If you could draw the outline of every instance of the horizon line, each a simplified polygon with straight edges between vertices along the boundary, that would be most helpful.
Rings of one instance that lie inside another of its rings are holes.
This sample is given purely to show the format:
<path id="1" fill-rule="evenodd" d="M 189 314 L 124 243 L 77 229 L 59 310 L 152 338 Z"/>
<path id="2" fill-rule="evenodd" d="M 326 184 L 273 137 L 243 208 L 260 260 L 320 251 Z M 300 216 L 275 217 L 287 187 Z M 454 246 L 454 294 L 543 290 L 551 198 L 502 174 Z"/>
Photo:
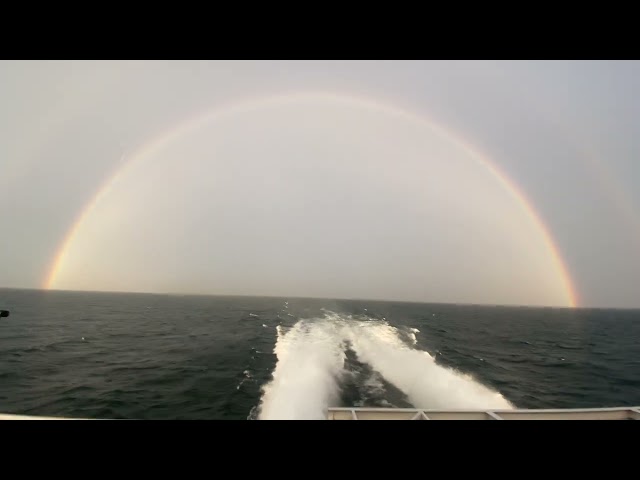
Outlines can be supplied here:
<path id="1" fill-rule="evenodd" d="M 37 287 L 4 287 L 0 286 L 0 290 L 25 290 L 49 292 L 88 293 L 123 294 L 153 295 L 166 296 L 187 296 L 210 297 L 257 298 L 280 299 L 321 300 L 355 301 L 366 302 L 388 302 L 419 304 L 433 304 L 453 306 L 468 306 L 510 308 L 529 308 L 575 310 L 592 310 L 596 309 L 607 310 L 640 310 L 640 306 L 633 307 L 609 306 L 583 306 L 514 304 L 484 303 L 472 303 L 449 301 L 421 300 L 404 300 L 393 298 L 384 299 L 368 298 L 342 297 L 305 296 L 297 295 L 253 294 L 228 294 L 222 293 L 168 292 L 130 291 L 100 290 L 56 289 Z"/>

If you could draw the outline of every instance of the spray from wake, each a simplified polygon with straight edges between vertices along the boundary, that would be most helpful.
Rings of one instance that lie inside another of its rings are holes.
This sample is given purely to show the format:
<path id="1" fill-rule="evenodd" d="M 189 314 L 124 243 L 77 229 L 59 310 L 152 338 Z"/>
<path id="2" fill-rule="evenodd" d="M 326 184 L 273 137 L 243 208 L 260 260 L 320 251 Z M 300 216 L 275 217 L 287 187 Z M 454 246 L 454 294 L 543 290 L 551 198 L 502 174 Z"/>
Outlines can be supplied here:
<path id="1" fill-rule="evenodd" d="M 404 392 L 415 407 L 420 408 L 443 409 L 509 409 L 513 406 L 499 393 L 479 383 L 470 376 L 460 373 L 437 364 L 432 356 L 427 352 L 410 348 L 401 340 L 395 328 L 378 323 L 369 324 L 365 327 L 361 322 L 357 329 L 352 328 L 348 330 L 353 347 L 361 361 L 368 363 L 388 381 Z"/>
<path id="2" fill-rule="evenodd" d="M 261 406 L 260 419 L 324 419 L 324 408 L 336 401 L 339 393 L 338 383 L 343 371 L 345 356 L 337 325 L 324 322 L 301 320 L 286 332 L 282 326 L 278 326 L 278 337 L 274 351 L 278 359 L 272 382 L 265 387 Z"/>
<path id="3" fill-rule="evenodd" d="M 415 349 L 417 329 L 411 329 L 409 335 L 409 345 L 401 339 L 407 335 L 383 321 L 347 315 L 341 315 L 327 311 L 322 318 L 301 320 L 288 330 L 278 326 L 278 338 L 274 349 L 277 359 L 272 381 L 264 387 L 260 408 L 259 419 L 324 419 L 327 406 L 340 406 L 336 403 L 340 397 L 340 383 L 345 374 L 345 349 L 348 344 L 360 361 L 369 365 L 388 382 L 403 392 L 416 408 L 451 409 L 508 409 L 514 407 L 500 394 L 479 383 L 470 376 L 439 365 L 427 352 Z"/>

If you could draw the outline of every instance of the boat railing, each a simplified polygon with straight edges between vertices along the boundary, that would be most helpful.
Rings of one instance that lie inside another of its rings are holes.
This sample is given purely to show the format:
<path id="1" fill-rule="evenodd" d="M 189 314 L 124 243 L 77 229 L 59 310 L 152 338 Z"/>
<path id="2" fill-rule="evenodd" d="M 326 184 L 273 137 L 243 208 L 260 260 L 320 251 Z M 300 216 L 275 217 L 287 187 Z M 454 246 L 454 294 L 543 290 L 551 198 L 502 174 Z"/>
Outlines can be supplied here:
<path id="1" fill-rule="evenodd" d="M 474 410 L 470 409 L 458 410 L 417 409 L 413 408 L 388 408 L 344 407 L 340 408 L 336 407 L 327 409 L 327 419 L 332 420 L 640 420 L 640 407 L 593 408 L 589 409 L 504 409 Z"/>

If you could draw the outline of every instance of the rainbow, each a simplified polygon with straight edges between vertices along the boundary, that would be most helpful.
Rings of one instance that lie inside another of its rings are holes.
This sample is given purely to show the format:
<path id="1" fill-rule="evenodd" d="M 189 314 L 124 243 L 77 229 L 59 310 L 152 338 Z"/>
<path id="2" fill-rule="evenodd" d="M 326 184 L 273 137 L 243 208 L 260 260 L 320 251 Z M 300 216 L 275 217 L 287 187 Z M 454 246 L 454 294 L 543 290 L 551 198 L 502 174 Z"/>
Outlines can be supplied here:
<path id="1" fill-rule="evenodd" d="M 580 155 L 582 160 L 586 162 L 592 176 L 600 182 L 604 191 L 608 194 L 614 206 L 624 218 L 626 223 L 632 230 L 636 238 L 640 241 L 640 218 L 637 214 L 635 202 L 624 183 L 612 175 L 612 170 L 605 165 L 602 161 L 603 154 L 599 153 L 593 138 L 589 138 L 579 134 L 574 126 L 561 121 L 553 112 L 541 108 L 541 103 L 531 104 L 530 108 L 536 110 L 542 118 L 556 130 L 562 132 L 563 137 L 569 140 L 574 151 Z"/>
<path id="2" fill-rule="evenodd" d="M 461 146 L 471 157 L 492 174 L 523 208 L 540 232 L 551 257 L 554 266 L 562 281 L 568 305 L 574 307 L 578 305 L 578 296 L 565 264 L 547 228 L 528 199 L 519 187 L 496 165 L 460 138 L 456 137 L 424 116 L 366 98 L 352 95 L 341 95 L 323 92 L 298 92 L 293 93 L 254 98 L 217 107 L 165 131 L 142 145 L 127 158 L 97 191 L 81 211 L 66 235 L 52 261 L 42 285 L 44 289 L 53 289 L 57 276 L 69 253 L 70 246 L 82 225 L 100 201 L 111 189 L 114 184 L 130 170 L 132 166 L 152 156 L 175 139 L 215 118 L 235 113 L 239 113 L 264 106 L 276 105 L 303 99 L 329 100 L 347 102 L 401 117 L 427 126 L 444 138 Z"/>

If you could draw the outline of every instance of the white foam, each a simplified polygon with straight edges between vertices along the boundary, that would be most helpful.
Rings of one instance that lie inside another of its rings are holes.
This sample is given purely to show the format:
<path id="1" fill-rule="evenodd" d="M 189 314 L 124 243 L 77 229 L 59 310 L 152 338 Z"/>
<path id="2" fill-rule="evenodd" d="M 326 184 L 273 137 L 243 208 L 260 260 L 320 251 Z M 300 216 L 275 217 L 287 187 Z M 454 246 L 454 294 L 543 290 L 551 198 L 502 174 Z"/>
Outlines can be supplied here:
<path id="1" fill-rule="evenodd" d="M 374 322 L 362 322 L 370 325 L 360 325 L 356 332 L 354 328 L 350 328 L 352 347 L 361 361 L 368 363 L 388 381 L 404 392 L 412 404 L 418 408 L 464 409 L 512 408 L 511 404 L 498 392 L 492 390 L 476 381 L 470 376 L 436 364 L 434 358 L 426 352 L 410 348 L 402 342 L 396 329 L 390 326 Z"/>
<path id="2" fill-rule="evenodd" d="M 277 359 L 272 381 L 263 388 L 259 419 L 324 419 L 327 407 L 336 405 L 339 395 L 339 380 L 344 373 L 344 342 L 348 340 L 360 360 L 367 363 L 385 379 L 404 392 L 412 404 L 417 408 L 470 409 L 507 409 L 513 407 L 501 394 L 481 384 L 470 376 L 439 365 L 429 353 L 410 347 L 403 342 L 401 332 L 385 322 L 371 319 L 363 321 L 349 316 L 326 311 L 324 318 L 300 320 L 288 332 L 278 325 L 278 338 L 274 349 Z M 410 335 L 414 344 L 416 329 L 412 327 Z"/>
<path id="3" fill-rule="evenodd" d="M 417 345 L 417 340 L 416 333 L 417 333 L 421 332 L 416 328 L 409 328 L 409 332 L 410 332 L 408 335 L 411 340 L 413 346 Z"/>
<path id="4" fill-rule="evenodd" d="M 345 356 L 339 337 L 333 326 L 326 322 L 301 320 L 286 332 L 281 326 L 277 327 L 278 336 L 274 351 L 278 358 L 272 381 L 264 387 L 259 419 L 324 419 L 326 408 L 337 400 L 339 391 L 338 386 L 339 377 L 343 372 Z"/>

